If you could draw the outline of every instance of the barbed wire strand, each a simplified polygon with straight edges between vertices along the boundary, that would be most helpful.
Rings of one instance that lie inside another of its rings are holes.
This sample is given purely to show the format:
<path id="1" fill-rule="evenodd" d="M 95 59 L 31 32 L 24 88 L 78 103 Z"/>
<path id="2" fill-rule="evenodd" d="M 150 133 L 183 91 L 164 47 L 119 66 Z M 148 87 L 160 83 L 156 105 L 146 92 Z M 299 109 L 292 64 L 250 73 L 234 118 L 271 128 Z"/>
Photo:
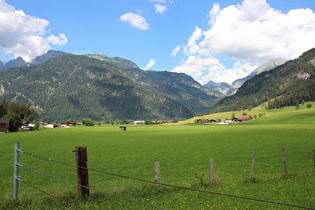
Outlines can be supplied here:
<path id="1" fill-rule="evenodd" d="M 98 172 L 119 177 L 126 178 L 143 182 L 161 185 L 164 186 L 172 187 L 192 191 L 205 193 L 218 195 L 243 199 L 255 201 L 268 203 L 286 206 L 301 208 L 306 209 L 310 209 L 315 210 L 314 208 L 301 206 L 272 201 L 263 200 L 261 199 L 251 198 L 240 196 L 232 195 L 221 193 L 208 191 L 204 190 L 196 189 L 185 187 L 168 184 L 160 183 L 158 183 L 151 181 L 141 179 L 127 176 L 110 173 L 98 170 L 93 169 L 89 169 L 85 167 L 77 166 L 71 164 L 65 163 L 58 161 L 60 163 L 84 169 Z M 96 191 L 116 197 L 138 203 L 139 202 L 135 201 L 118 196 L 107 193 L 94 189 L 82 185 L 82 187 L 88 188 L 92 190 Z M 54 178 L 80 186 L 80 185 L 60 178 L 54 177 L 51 175 L 45 174 L 41 172 L 39 172 L 46 176 Z M 149 206 L 153 208 L 161 208 L 157 207 L 151 206 L 147 204 L 141 203 L 139 201 L 140 204 Z M 27 167 L 26 168 L 36 173 L 36 171 Z M 19 166 L 24 167 L 26 167 L 19 164 L 18 163 Z M 55 160 L 50 160 L 53 161 Z"/>
<path id="2" fill-rule="evenodd" d="M 108 195 L 121 199 L 125 200 L 139 204 L 147 206 L 153 208 L 159 209 L 166 210 L 166 209 L 154 206 L 144 203 L 136 201 L 126 198 L 105 192 L 86 186 L 79 184 L 57 177 L 47 174 L 44 173 L 22 165 L 20 164 L 16 164 L 21 167 L 29 170 L 39 175 L 46 176 L 52 178 L 58 179 L 58 180 L 62 181 L 75 185 L 82 187 L 87 188 L 94 191 Z"/>
<path id="3" fill-rule="evenodd" d="M 25 181 L 18 178 L 16 179 L 23 183 L 28 185 L 33 188 L 51 197 L 60 201 L 68 204 L 75 207 L 76 208 L 83 210 L 85 209 L 82 208 L 77 206 L 62 199 L 57 197 L 42 190 L 33 185 L 30 184 Z"/>

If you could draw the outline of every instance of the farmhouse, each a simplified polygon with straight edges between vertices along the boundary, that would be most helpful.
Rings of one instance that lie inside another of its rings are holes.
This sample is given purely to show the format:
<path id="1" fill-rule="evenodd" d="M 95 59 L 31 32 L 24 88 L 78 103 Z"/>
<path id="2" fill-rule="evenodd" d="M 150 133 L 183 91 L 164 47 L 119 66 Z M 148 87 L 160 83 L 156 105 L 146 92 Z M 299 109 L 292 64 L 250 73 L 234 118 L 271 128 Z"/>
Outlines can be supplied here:
<path id="1" fill-rule="evenodd" d="M 234 118 L 232 119 L 233 123 L 238 122 L 242 122 L 242 120 L 238 118 Z"/>
<path id="2" fill-rule="evenodd" d="M 7 132 L 9 129 L 10 118 L 0 118 L 0 133 L 3 132 Z"/>
<path id="3" fill-rule="evenodd" d="M 249 120 L 249 116 L 247 115 L 241 115 L 243 116 L 239 116 L 238 119 L 242 121 L 248 121 Z"/>
<path id="4" fill-rule="evenodd" d="M 216 123 L 220 122 L 220 119 L 206 119 L 204 123 Z"/>

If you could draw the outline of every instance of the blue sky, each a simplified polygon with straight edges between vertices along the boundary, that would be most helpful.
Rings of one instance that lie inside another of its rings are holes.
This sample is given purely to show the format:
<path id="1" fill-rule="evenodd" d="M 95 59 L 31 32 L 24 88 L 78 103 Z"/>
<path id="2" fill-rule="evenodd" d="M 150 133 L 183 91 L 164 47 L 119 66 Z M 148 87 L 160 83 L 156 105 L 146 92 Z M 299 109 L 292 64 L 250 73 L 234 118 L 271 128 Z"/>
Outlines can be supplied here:
<path id="1" fill-rule="evenodd" d="M 232 82 L 236 79 L 244 77 L 260 65 L 274 57 L 293 59 L 305 51 L 315 47 L 315 0 L 197 0 L 93 0 L 86 1 L 74 0 L 56 0 L 52 1 L 44 0 L 0 0 L 0 60 L 5 62 L 18 56 L 22 57 L 28 61 L 50 49 L 77 54 L 104 54 L 111 57 L 120 57 L 134 61 L 140 68 L 148 70 L 182 72 L 191 76 L 202 84 L 210 80 L 217 82 Z"/>

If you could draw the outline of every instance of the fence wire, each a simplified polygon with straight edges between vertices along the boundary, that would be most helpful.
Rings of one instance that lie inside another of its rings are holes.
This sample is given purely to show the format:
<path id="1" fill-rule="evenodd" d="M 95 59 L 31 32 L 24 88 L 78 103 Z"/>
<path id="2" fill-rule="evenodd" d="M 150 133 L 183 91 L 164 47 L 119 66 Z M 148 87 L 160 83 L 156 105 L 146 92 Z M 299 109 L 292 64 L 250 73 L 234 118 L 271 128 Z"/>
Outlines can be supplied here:
<path id="1" fill-rule="evenodd" d="M 240 196 L 232 195 L 221 193 L 203 190 L 190 188 L 186 187 L 162 183 L 157 183 L 153 181 L 150 181 L 138 178 L 130 177 L 128 176 L 115 174 L 94 169 L 90 169 L 86 167 L 77 166 L 72 164 L 62 162 L 51 159 L 46 158 L 29 153 L 25 152 L 21 150 L 18 150 L 19 152 L 30 155 L 39 159 L 56 162 L 62 164 L 70 166 L 88 170 L 97 172 L 101 173 L 118 177 L 134 180 L 148 183 L 161 185 L 162 186 L 166 186 L 181 189 L 192 191 L 218 195 L 223 196 L 249 200 L 267 203 L 280 205 L 294 207 L 306 209 L 310 209 L 314 210 L 314 208 L 284 203 L 259 199 Z M 161 208 L 157 207 L 125 198 L 115 195 L 111 194 L 95 189 L 82 185 L 75 183 L 50 175 L 40 172 L 34 170 L 25 166 L 18 164 L 18 165 L 22 167 L 30 170 L 40 175 L 47 176 L 49 177 L 58 179 L 62 181 L 86 188 L 88 188 L 95 191 L 125 200 L 148 206 L 153 208 L 162 209 L 164 208 Z"/>
<path id="2" fill-rule="evenodd" d="M 83 210 L 84 210 L 84 209 L 75 205 L 64 200 L 57 197 L 42 190 L 33 185 L 30 184 L 25 181 L 18 178 L 17 178 L 19 181 L 25 184 L 26 184 L 31 187 L 38 190 L 39 191 L 45 194 L 50 196 L 51 197 L 60 201 L 68 204 L 75 207 L 76 208 Z"/>
<path id="3" fill-rule="evenodd" d="M 21 167 L 29 170 L 39 175 L 48 177 L 60 180 L 61 181 L 65 182 L 82 187 L 98 192 L 104 194 L 114 197 L 124 200 L 125 200 L 139 204 L 147 206 L 152 208 L 166 210 L 166 209 L 154 206 L 144 203 L 136 201 L 126 198 L 105 192 L 86 186 L 69 181 L 64 179 L 47 174 L 44 173 L 22 165 L 20 164 L 16 164 Z"/>

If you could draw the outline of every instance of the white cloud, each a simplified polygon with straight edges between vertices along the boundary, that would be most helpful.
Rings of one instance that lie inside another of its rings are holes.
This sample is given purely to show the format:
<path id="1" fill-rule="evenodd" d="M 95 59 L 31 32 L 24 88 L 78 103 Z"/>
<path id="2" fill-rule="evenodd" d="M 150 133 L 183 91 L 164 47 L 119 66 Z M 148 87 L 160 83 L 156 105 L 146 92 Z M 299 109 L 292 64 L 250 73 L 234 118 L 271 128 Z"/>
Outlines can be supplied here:
<path id="1" fill-rule="evenodd" d="M 186 44 L 183 50 L 184 53 L 188 55 L 194 54 L 197 53 L 200 47 L 196 42 L 200 39 L 202 35 L 202 31 L 199 27 L 195 27 L 195 30 L 192 35 L 189 39 L 187 45 Z"/>
<path id="2" fill-rule="evenodd" d="M 212 27 L 204 33 L 205 38 L 200 44 L 201 47 L 208 48 L 216 55 L 224 55 L 236 59 L 257 64 L 260 64 L 274 57 L 280 57 L 288 59 L 294 58 L 311 48 L 315 46 L 315 14 L 309 9 L 305 9 L 291 10 L 288 14 L 284 14 L 280 11 L 274 9 L 264 0 L 245 0 L 239 5 L 232 5 L 221 10 L 218 4 L 214 4 L 209 14 L 210 19 L 209 23 Z"/>
<path id="3" fill-rule="evenodd" d="M 132 25 L 141 30 L 145 30 L 149 29 L 149 24 L 147 23 L 145 18 L 140 15 L 136 14 L 134 14 L 130 12 L 130 13 L 123 14 L 120 18 L 121 21 L 126 22 L 127 22 Z"/>
<path id="4" fill-rule="evenodd" d="M 164 5 L 154 5 L 156 9 L 156 13 L 164 14 L 163 13 L 165 12 L 166 8 L 166 6 Z"/>
<path id="5" fill-rule="evenodd" d="M 66 44 L 68 41 L 65 35 L 66 34 L 60 33 L 59 36 L 56 36 L 52 35 L 47 38 L 48 41 L 53 44 L 56 45 L 60 46 Z"/>
<path id="6" fill-rule="evenodd" d="M 33 58 L 46 52 L 52 47 L 48 43 L 56 44 L 43 37 L 47 32 L 45 29 L 49 23 L 49 21 L 28 15 L 27 15 L 21 10 L 17 10 L 11 5 L 7 4 L 4 0 L 0 0 L 0 41 L 0 47 L 3 48 L 3 51 L 8 54 L 14 54 L 15 57 L 21 56 L 24 60 L 29 61 Z M 60 44 L 67 44 L 67 37 L 63 34 L 59 34 L 62 41 Z"/>
<path id="7" fill-rule="evenodd" d="M 181 47 L 179 46 L 178 46 L 172 50 L 171 56 L 176 56 L 179 51 L 180 51 Z"/>
<path id="8" fill-rule="evenodd" d="M 189 57 L 185 62 L 174 68 L 173 71 L 187 73 L 202 83 L 212 80 L 218 82 L 222 81 L 231 82 L 235 80 L 246 76 L 258 66 L 274 57 L 278 57 L 288 59 L 292 59 L 297 57 L 304 52 L 315 46 L 315 13 L 309 9 L 300 9 L 292 10 L 285 14 L 270 7 L 266 0 L 244 0 L 242 4 L 232 5 L 222 9 L 218 3 L 214 4 L 208 15 L 210 28 L 204 31 L 197 26 L 182 51 Z M 220 62 L 210 66 L 211 62 L 207 63 L 207 58 L 214 59 L 212 58 L 223 56 L 236 61 L 232 68 L 227 68 Z"/>
<path id="9" fill-rule="evenodd" d="M 143 68 L 143 70 L 147 70 L 154 66 L 156 63 L 157 62 L 153 59 L 151 59 L 148 64 L 147 64 L 145 68 Z"/>

